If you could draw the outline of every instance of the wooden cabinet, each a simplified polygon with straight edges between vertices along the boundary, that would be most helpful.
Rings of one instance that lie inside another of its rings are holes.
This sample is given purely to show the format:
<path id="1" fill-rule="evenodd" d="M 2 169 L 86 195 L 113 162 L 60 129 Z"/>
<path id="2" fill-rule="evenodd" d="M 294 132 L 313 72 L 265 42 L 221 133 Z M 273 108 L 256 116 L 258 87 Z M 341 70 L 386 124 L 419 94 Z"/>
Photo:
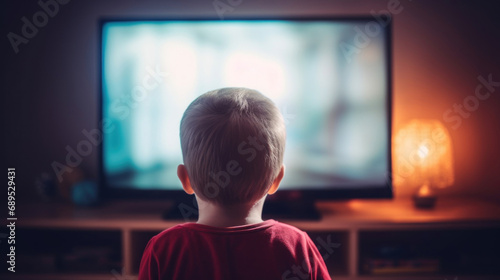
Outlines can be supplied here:
<path id="1" fill-rule="evenodd" d="M 500 279 L 500 210 L 500 205 L 494 202 L 468 199 L 441 199 L 434 210 L 416 210 L 410 200 L 354 200 L 346 202 L 318 202 L 317 206 L 324 217 L 319 221 L 304 221 L 282 220 L 307 232 L 318 247 L 334 279 L 364 279 L 368 280 L 391 279 L 426 279 L 431 280 Z M 16 273 L 1 271 L 0 278 L 5 279 L 100 279 L 129 280 L 136 279 L 143 250 L 150 238 L 161 231 L 184 221 L 161 221 L 161 213 L 171 205 L 161 202 L 119 201 L 92 208 L 80 208 L 65 204 L 42 204 L 20 205 L 16 231 Z"/>

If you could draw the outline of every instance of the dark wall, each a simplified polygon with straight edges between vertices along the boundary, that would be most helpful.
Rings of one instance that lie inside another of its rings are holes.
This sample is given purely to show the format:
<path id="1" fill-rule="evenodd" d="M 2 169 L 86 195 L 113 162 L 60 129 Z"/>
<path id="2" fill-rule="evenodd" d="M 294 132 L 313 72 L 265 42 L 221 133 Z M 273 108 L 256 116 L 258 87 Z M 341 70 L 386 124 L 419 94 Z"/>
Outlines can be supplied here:
<path id="1" fill-rule="evenodd" d="M 352 0 L 324 1 L 256 1 L 244 0 L 226 15 L 370 15 L 370 11 L 379 11 L 395 5 L 398 11 L 393 17 L 393 41 L 394 115 L 393 132 L 413 118 L 430 118 L 442 120 L 450 131 L 454 145 L 456 184 L 443 191 L 449 195 L 474 194 L 490 197 L 500 197 L 500 87 L 494 87 L 494 92 L 484 100 L 458 125 L 456 118 L 452 121 L 443 118 L 443 114 L 455 104 L 462 104 L 464 98 L 474 94 L 480 75 L 500 82 L 500 10 L 494 1 L 356 1 Z M 66 146 L 75 147 L 84 137 L 81 130 L 97 128 L 99 91 L 98 82 L 98 18 L 105 16 L 175 17 L 184 16 L 218 16 L 211 1 L 125 1 L 121 0 L 105 1 L 73 0 L 59 7 L 59 11 L 25 44 L 20 44 L 16 54 L 7 36 L 9 32 L 22 35 L 22 16 L 32 21 L 33 15 L 42 9 L 36 1 L 2 1 L 2 89 L 4 112 L 5 165 L 16 167 L 20 194 L 31 200 L 35 193 L 35 179 L 43 172 L 54 174 L 51 165 L 52 161 L 65 162 Z M 97 179 L 97 147 L 84 158 L 80 166 L 90 178 Z M 399 186 L 395 189 L 398 195 L 408 195 L 412 190 Z"/>

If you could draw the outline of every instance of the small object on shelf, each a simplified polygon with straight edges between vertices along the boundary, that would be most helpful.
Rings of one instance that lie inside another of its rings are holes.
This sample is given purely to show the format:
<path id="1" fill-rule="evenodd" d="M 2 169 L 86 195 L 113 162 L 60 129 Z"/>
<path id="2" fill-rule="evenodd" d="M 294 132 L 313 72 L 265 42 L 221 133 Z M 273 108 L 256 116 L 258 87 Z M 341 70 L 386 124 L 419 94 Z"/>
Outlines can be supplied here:
<path id="1" fill-rule="evenodd" d="M 66 201 L 72 201 L 73 197 L 73 191 L 72 187 L 85 179 L 85 172 L 80 168 L 76 167 L 74 168 L 73 168 L 72 172 L 64 172 L 58 180 L 59 194 L 62 199 Z"/>
<path id="2" fill-rule="evenodd" d="M 434 192 L 428 184 L 425 184 L 421 186 L 417 192 L 413 197 L 414 204 L 416 208 L 427 209 L 431 209 L 435 207 L 435 205 L 437 198 Z"/>
<path id="3" fill-rule="evenodd" d="M 75 184 L 72 188 L 72 199 L 75 204 L 85 206 L 90 206 L 96 204 L 98 201 L 98 188 L 97 184 L 89 180 L 85 180 Z"/>

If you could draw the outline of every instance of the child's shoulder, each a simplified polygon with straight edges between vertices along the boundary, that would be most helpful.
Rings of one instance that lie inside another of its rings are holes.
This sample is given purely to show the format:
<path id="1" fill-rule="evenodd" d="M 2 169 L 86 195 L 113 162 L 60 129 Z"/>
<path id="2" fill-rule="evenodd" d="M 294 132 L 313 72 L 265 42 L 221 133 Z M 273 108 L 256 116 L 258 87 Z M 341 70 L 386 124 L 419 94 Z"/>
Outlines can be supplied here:
<path id="1" fill-rule="evenodd" d="M 306 246 L 308 245 L 310 239 L 308 234 L 294 226 L 285 223 L 277 222 L 273 228 L 271 232 L 271 238 L 276 241 L 281 242 L 287 244 L 302 244 Z"/>
<path id="2" fill-rule="evenodd" d="M 276 222 L 276 224 L 274 230 L 278 232 L 281 232 L 293 235 L 302 236 L 307 233 L 303 231 L 294 226 L 284 223 L 280 222 Z"/>
<path id="3" fill-rule="evenodd" d="M 178 249 L 183 246 L 185 246 L 189 239 L 187 232 L 190 231 L 184 227 L 183 224 L 181 224 L 166 229 L 151 238 L 149 242 L 147 247 L 154 251 L 165 249 L 174 250 Z"/>
<path id="4" fill-rule="evenodd" d="M 162 238 L 169 236 L 167 237 L 171 238 L 177 236 L 183 236 L 190 229 L 185 225 L 193 224 L 195 223 L 182 223 L 184 224 L 179 224 L 172 227 L 166 229 L 162 231 L 153 238 L 159 239 Z"/>
<path id="5" fill-rule="evenodd" d="M 229 236 L 256 235 L 260 235 L 262 234 L 269 237 L 278 237 L 281 239 L 299 241 L 305 241 L 308 237 L 307 233 L 293 226 L 273 220 L 268 220 L 261 223 L 257 224 L 224 228 L 213 227 L 195 223 L 193 222 L 180 224 L 164 230 L 152 238 L 152 243 L 162 243 L 167 240 L 171 243 L 182 240 L 199 237 L 201 235 L 215 235 L 219 236 L 224 235 Z"/>
<path id="6" fill-rule="evenodd" d="M 214 227 L 200 224 L 193 222 L 183 223 L 164 230 L 154 237 L 158 238 L 162 238 L 167 236 L 170 238 L 174 236 L 186 236 L 186 234 L 199 232 L 223 234 L 242 233 L 249 233 L 265 231 L 268 232 L 285 233 L 293 235 L 303 235 L 307 233 L 299 229 L 294 226 L 270 219 L 260 223 L 256 224 L 247 225 L 223 228 Z"/>

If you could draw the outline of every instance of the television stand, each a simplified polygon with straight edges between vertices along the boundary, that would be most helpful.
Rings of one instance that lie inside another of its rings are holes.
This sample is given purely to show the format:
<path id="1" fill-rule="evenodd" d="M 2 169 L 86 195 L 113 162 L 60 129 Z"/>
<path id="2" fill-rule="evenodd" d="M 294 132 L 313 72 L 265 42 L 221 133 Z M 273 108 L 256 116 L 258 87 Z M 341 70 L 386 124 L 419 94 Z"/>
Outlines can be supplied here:
<path id="1" fill-rule="evenodd" d="M 276 219 L 283 220 L 281 219 L 292 220 L 321 220 L 321 215 L 319 211 L 318 211 L 313 200 L 301 200 L 292 202 L 288 201 L 266 201 L 264 205 L 263 214 L 263 219 Z"/>
<path id="2" fill-rule="evenodd" d="M 264 205 L 263 212 L 263 219 L 310 220 L 320 220 L 321 216 L 319 211 L 316 208 L 314 200 L 301 200 L 292 202 L 288 201 L 279 201 L 267 200 Z M 195 202 L 190 203 L 186 200 L 175 201 L 169 209 L 165 210 L 162 214 L 162 219 L 167 220 L 175 220 L 196 221 L 198 218 L 198 208 Z"/>
<path id="3" fill-rule="evenodd" d="M 319 201 L 315 204 L 322 215 L 321 221 L 300 221 L 295 219 L 283 221 L 308 233 L 322 255 L 333 280 L 373 280 L 390 279 L 433 280 L 455 279 L 464 280 L 500 280 L 499 256 L 500 246 L 498 239 L 500 232 L 500 204 L 495 200 L 454 197 L 442 197 L 432 210 L 415 209 L 410 198 L 387 200 Z M 23 241 L 16 245 L 16 259 L 23 260 L 23 265 L 16 268 L 15 274 L 5 270 L 0 272 L 0 279 L 25 280 L 82 280 L 137 279 L 142 253 L 151 238 L 164 230 L 182 224 L 183 220 L 161 220 L 160 213 L 166 208 L 165 201 L 115 201 L 94 207 L 77 207 L 68 203 L 26 203 L 19 207 L 16 237 Z M 409 261 L 413 261 L 411 272 L 406 265 L 397 266 L 402 256 L 410 256 Z M 372 264 L 389 262 L 389 266 L 377 267 Z M 298 204 L 300 200 L 292 199 L 289 204 Z M 424 260 L 424 266 L 418 260 Z"/>
<path id="4" fill-rule="evenodd" d="M 182 212 L 180 212 L 178 208 L 174 207 L 171 207 L 163 212 L 162 215 L 162 219 L 165 220 L 184 220 L 187 222 L 196 221 L 198 218 L 198 212 L 193 212 L 186 216 L 185 215 L 183 216 Z"/>
<path id="5" fill-rule="evenodd" d="M 195 196 L 190 196 L 187 198 L 173 200 L 171 206 L 166 210 L 162 214 L 162 220 L 183 220 L 189 222 L 196 221 L 198 218 L 198 206 L 194 197 Z"/>

